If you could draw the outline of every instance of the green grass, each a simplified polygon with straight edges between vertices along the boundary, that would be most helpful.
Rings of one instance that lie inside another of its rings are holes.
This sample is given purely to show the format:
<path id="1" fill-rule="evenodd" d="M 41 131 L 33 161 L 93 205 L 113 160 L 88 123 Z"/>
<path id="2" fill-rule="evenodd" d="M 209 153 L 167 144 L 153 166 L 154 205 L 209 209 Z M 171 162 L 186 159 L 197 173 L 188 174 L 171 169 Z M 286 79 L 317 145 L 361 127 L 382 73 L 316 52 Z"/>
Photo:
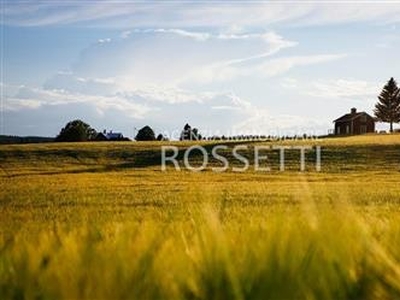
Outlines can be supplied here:
<path id="1" fill-rule="evenodd" d="M 175 171 L 171 168 L 164 172 L 160 170 L 160 148 L 163 143 L 114 143 L 9 145 L 0 147 L 0 299 L 326 299 L 399 299 L 400 294 L 400 135 L 387 135 L 276 143 L 295 145 L 307 143 L 322 146 L 322 172 L 314 172 L 314 151 L 307 154 L 307 172 L 298 172 L 298 152 L 287 154 L 288 172 L 279 172 L 279 158 L 277 153 L 269 153 L 272 173 L 255 172 L 252 168 L 243 173 L 214 173 L 209 168 L 202 172 Z M 247 143 L 249 149 L 246 155 L 251 158 L 253 146 L 260 143 Z M 192 144 L 186 143 L 173 143 L 183 150 Z M 194 164 L 202 158 L 193 156 Z M 213 167 L 219 163 L 212 160 Z"/>

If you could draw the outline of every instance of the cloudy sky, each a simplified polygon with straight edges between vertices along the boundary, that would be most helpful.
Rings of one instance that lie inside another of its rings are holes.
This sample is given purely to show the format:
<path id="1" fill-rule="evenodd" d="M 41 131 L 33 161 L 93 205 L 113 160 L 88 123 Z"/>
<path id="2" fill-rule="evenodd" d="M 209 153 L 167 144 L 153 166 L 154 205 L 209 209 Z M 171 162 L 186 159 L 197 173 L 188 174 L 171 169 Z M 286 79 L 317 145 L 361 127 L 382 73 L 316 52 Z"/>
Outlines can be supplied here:
<path id="1" fill-rule="evenodd" d="M 1 5 L 1 134 L 55 136 L 68 120 L 82 119 L 98 130 L 111 129 L 132 137 L 136 129 L 148 124 L 158 132 L 179 130 L 188 122 L 206 134 L 248 133 L 285 134 L 311 133 L 324 134 L 332 127 L 332 120 L 347 112 L 352 106 L 371 113 L 377 96 L 385 82 L 392 76 L 400 80 L 400 1 L 252 1 L 245 4 L 235 1 L 80 1 L 74 0 L 62 1 L 48 0 L 36 1 L 2 0 Z"/>

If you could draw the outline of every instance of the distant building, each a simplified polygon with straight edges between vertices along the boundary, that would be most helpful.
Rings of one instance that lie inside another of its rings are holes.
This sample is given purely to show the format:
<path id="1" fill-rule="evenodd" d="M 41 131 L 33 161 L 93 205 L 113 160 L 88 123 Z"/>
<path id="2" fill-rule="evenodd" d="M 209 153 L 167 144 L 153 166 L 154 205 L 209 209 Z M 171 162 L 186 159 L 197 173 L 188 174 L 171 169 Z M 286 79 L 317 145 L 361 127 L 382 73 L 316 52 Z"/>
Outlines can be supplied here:
<path id="1" fill-rule="evenodd" d="M 356 108 L 352 108 L 350 112 L 333 121 L 335 123 L 334 134 L 337 135 L 356 135 L 375 132 L 375 122 L 374 118 L 365 112 L 357 112 Z"/>
<path id="2" fill-rule="evenodd" d="M 130 140 L 126 138 L 125 138 L 122 133 L 118 133 L 110 131 L 107 133 L 105 129 L 102 133 L 98 133 L 95 139 L 97 141 L 119 141 Z"/>

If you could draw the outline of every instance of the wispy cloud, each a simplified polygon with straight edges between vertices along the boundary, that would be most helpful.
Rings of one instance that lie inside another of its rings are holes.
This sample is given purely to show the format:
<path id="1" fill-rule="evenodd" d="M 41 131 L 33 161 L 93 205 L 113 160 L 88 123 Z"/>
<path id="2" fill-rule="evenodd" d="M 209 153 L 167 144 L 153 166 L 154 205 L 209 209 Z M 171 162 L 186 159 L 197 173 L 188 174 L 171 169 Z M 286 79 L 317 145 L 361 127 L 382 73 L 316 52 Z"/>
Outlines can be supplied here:
<path id="1" fill-rule="evenodd" d="M 297 42 L 294 42 L 286 40 L 281 36 L 272 31 L 263 32 L 241 33 L 216 33 L 200 31 L 194 31 L 177 28 L 168 29 L 164 28 L 148 29 L 137 29 L 137 28 L 131 31 L 125 31 L 121 33 L 121 37 L 125 38 L 129 37 L 133 33 L 140 33 L 147 34 L 151 33 L 168 34 L 173 34 L 193 39 L 198 41 L 217 40 L 261 40 L 268 44 L 273 46 L 273 48 L 277 48 L 290 47 L 297 45 Z"/>
<path id="2" fill-rule="evenodd" d="M 296 67 L 307 66 L 339 60 L 347 57 L 347 54 L 317 54 L 315 55 L 311 55 L 295 56 L 279 58 L 273 59 L 265 62 L 256 68 L 260 73 L 268 77 L 270 77 L 285 73 L 291 69 Z"/>
<path id="3" fill-rule="evenodd" d="M 77 2 L 75 1 L 70 2 L 58 1 L 50 1 L 46 2 L 42 1 L 36 2 L 31 1 L 5 0 L 5 16 L 4 20 L 8 25 L 27 26 L 38 26 L 61 25 L 73 24 L 99 20 L 109 20 L 111 25 L 120 17 L 126 15 L 139 13 L 144 10 L 150 10 L 152 6 L 140 7 L 132 2 L 131 5 L 113 3 L 113 1 L 91 1 L 85 0 Z"/>
<path id="4" fill-rule="evenodd" d="M 110 123 L 115 125 L 116 121 L 124 120 L 131 124 L 151 124 L 158 128 L 165 130 L 180 129 L 179 125 L 183 126 L 187 119 L 190 115 L 190 123 L 194 124 L 207 134 L 268 134 L 275 135 L 288 134 L 317 133 L 316 130 L 323 130 L 324 122 L 309 118 L 292 115 L 273 115 L 266 109 L 255 106 L 251 102 L 240 97 L 233 92 L 224 92 L 218 93 L 214 92 L 202 93 L 185 90 L 176 90 L 153 86 L 147 89 L 114 94 L 109 96 L 102 96 L 78 93 L 61 90 L 48 90 L 36 87 L 14 86 L 7 86 L 8 94 L 6 98 L 5 114 L 16 113 L 28 115 L 39 114 L 43 120 L 49 122 L 54 118 L 61 120 L 76 117 L 76 112 L 70 115 L 71 107 L 77 107 L 81 105 L 86 108 L 85 120 L 92 124 L 104 124 L 99 126 L 104 126 L 105 119 L 108 115 L 117 118 Z M 46 111 L 52 111 L 52 115 L 47 115 Z M 224 122 L 219 121 L 223 118 Z M 90 108 L 91 112 L 86 110 Z"/>
<path id="5" fill-rule="evenodd" d="M 382 87 L 379 84 L 362 80 L 349 78 L 329 79 L 320 79 L 307 82 L 291 78 L 281 80 L 281 86 L 286 89 L 296 89 L 299 94 L 315 97 L 321 99 L 343 99 L 352 100 L 361 99 L 364 101 L 369 98 L 374 100 Z"/>
<path id="6" fill-rule="evenodd" d="M 244 132 L 248 134 L 267 134 L 276 136 L 291 135 L 289 136 L 297 135 L 301 135 L 305 133 L 315 135 L 327 134 L 325 128 L 329 128 L 331 125 L 329 121 L 320 117 L 305 117 L 296 115 L 284 114 L 278 114 L 272 115 L 267 109 L 257 109 L 249 118 L 241 122 L 238 122 L 234 127 L 234 132 Z"/>
<path id="7" fill-rule="evenodd" d="M 101 48 L 94 44 L 83 50 L 73 67 L 77 74 L 84 73 L 79 77 L 121 77 L 125 87 L 129 89 L 129 85 L 139 86 L 160 85 L 172 85 L 176 87 L 190 83 L 203 83 L 227 81 L 238 77 L 251 75 L 265 76 L 266 71 L 261 69 L 264 63 L 269 62 L 277 73 L 278 67 L 287 65 L 286 70 L 301 64 L 300 58 L 290 58 L 288 63 L 285 59 L 277 62 L 268 60 L 285 49 L 296 47 L 298 42 L 286 38 L 274 31 L 248 32 L 249 31 L 216 33 L 203 31 L 192 31 L 180 29 L 135 29 L 120 34 L 120 39 L 115 38 L 111 41 L 107 39 L 101 39 Z M 59 75 L 57 80 L 67 82 L 67 76 Z M 327 58 L 314 57 L 311 59 L 327 60 Z M 147 34 L 146 38 L 141 38 L 140 34 Z M 109 64 L 104 64 L 104 60 L 110 60 Z M 124 81 L 128 76 L 131 81 Z M 281 69 L 280 73 L 286 71 Z"/>
<path id="8" fill-rule="evenodd" d="M 215 38 L 216 37 L 211 34 L 206 32 L 199 32 L 191 31 L 180 29 L 170 29 L 159 28 L 155 29 L 134 29 L 133 32 L 138 33 L 154 33 L 171 34 L 175 34 L 184 37 L 191 38 L 195 40 L 201 41 L 205 41 L 211 38 Z"/>
<path id="9" fill-rule="evenodd" d="M 78 23 L 84 26 L 93 26 L 113 28 L 145 27 L 157 25 L 161 27 L 179 27 L 183 26 L 194 27 L 228 27 L 234 24 L 247 27 L 262 26 L 274 24 L 280 24 L 302 26 L 352 23 L 370 21 L 381 23 L 400 23 L 400 7 L 396 1 L 384 1 L 374 2 L 370 1 L 350 2 L 339 2 L 335 1 L 321 2 L 299 2 L 297 6 L 290 2 L 256 2 L 246 3 L 232 2 L 227 5 L 223 3 L 217 3 L 211 6 L 209 2 L 197 3 L 158 2 L 131 2 L 125 1 L 121 2 L 93 0 L 88 0 L 68 2 L 56 1 L 38 3 L 14 0 L 5 0 L 5 20 L 8 24 L 24 26 L 40 26 Z"/>
<path id="10" fill-rule="evenodd" d="M 256 64 L 242 64 L 256 59 L 267 58 L 275 53 L 273 52 L 268 53 L 217 63 L 194 70 L 192 74 L 184 79 L 186 82 L 189 81 L 201 83 L 227 81 L 242 77 L 252 76 L 269 78 L 284 74 L 294 68 L 319 64 L 338 60 L 346 58 L 347 54 L 322 54 L 298 56 L 290 56 L 278 58 L 274 58 L 266 59 Z"/>
<path id="11" fill-rule="evenodd" d="M 379 85 L 364 80 L 346 79 L 337 79 L 335 80 L 319 80 L 312 82 L 306 94 L 316 97 L 323 98 L 338 98 L 371 97 L 375 98 L 379 91 Z"/>
<path id="12" fill-rule="evenodd" d="M 38 109 L 47 106 L 54 106 L 75 105 L 81 103 L 92 105 L 98 113 L 103 114 L 109 109 L 123 112 L 129 117 L 141 119 L 151 111 L 154 110 L 148 105 L 134 102 L 117 94 L 109 96 L 103 96 L 69 92 L 64 90 L 47 90 L 42 88 L 21 86 L 19 87 L 6 86 L 5 88 L 8 92 L 5 101 L 5 111 L 16 111 L 30 109 Z"/>
<path id="13" fill-rule="evenodd" d="M 296 42 L 287 40 L 282 37 L 274 32 L 268 32 L 264 34 L 250 34 L 246 36 L 251 36 L 255 37 L 260 38 L 268 44 L 270 49 L 266 52 L 265 52 L 247 57 L 235 59 L 230 60 L 224 63 L 224 65 L 230 65 L 239 64 L 250 61 L 267 57 L 275 54 L 281 50 L 288 48 L 297 46 L 299 44 Z M 242 35 L 245 36 L 247 35 Z"/>
<path id="14" fill-rule="evenodd" d="M 110 38 L 106 38 L 104 39 L 100 39 L 99 38 L 98 43 L 102 44 L 103 43 L 110 43 L 112 40 Z"/>
<path id="15" fill-rule="evenodd" d="M 132 32 L 130 30 L 126 30 L 126 31 L 121 32 L 120 36 L 123 40 L 124 39 L 128 38 L 131 34 Z"/>

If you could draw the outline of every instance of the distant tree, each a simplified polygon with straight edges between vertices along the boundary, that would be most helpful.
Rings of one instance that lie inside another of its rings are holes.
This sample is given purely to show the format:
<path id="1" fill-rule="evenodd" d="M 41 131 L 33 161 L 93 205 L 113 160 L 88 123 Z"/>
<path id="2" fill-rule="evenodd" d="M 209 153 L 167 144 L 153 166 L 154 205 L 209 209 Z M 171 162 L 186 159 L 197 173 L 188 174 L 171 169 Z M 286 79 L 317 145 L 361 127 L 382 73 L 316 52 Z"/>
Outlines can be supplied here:
<path id="1" fill-rule="evenodd" d="M 190 140 L 190 141 L 195 140 L 201 140 L 202 138 L 202 137 L 197 128 L 193 128 L 193 130 L 189 124 L 186 124 L 184 127 L 183 131 L 181 133 L 180 139 L 181 141 L 185 141 Z"/>
<path id="2" fill-rule="evenodd" d="M 97 132 L 88 124 L 80 120 L 75 120 L 66 124 L 66 125 L 60 132 L 56 139 L 57 142 L 78 142 L 85 141 L 94 140 L 97 134 Z"/>
<path id="3" fill-rule="evenodd" d="M 181 133 L 180 138 L 181 141 L 188 140 L 190 140 L 191 130 L 192 132 L 191 126 L 188 124 L 187 123 L 184 127 L 184 128 Z"/>
<path id="4" fill-rule="evenodd" d="M 192 132 L 191 133 L 191 140 L 202 140 L 202 137 L 197 128 L 193 128 Z"/>
<path id="5" fill-rule="evenodd" d="M 390 132 L 393 132 L 393 123 L 397 123 L 400 122 L 400 94 L 399 89 L 396 82 L 393 77 L 392 77 L 384 87 L 382 91 L 378 97 L 379 101 L 376 103 L 374 111 L 377 120 L 381 122 L 385 122 L 390 124 Z"/>
<path id="6" fill-rule="evenodd" d="M 155 134 L 152 128 L 148 126 L 145 126 L 139 130 L 135 138 L 136 141 L 155 141 L 156 139 Z"/>
<path id="7" fill-rule="evenodd" d="M 167 141 L 168 139 L 168 138 L 164 136 L 164 135 L 160 133 L 157 137 L 157 139 L 156 137 L 157 141 Z"/>

